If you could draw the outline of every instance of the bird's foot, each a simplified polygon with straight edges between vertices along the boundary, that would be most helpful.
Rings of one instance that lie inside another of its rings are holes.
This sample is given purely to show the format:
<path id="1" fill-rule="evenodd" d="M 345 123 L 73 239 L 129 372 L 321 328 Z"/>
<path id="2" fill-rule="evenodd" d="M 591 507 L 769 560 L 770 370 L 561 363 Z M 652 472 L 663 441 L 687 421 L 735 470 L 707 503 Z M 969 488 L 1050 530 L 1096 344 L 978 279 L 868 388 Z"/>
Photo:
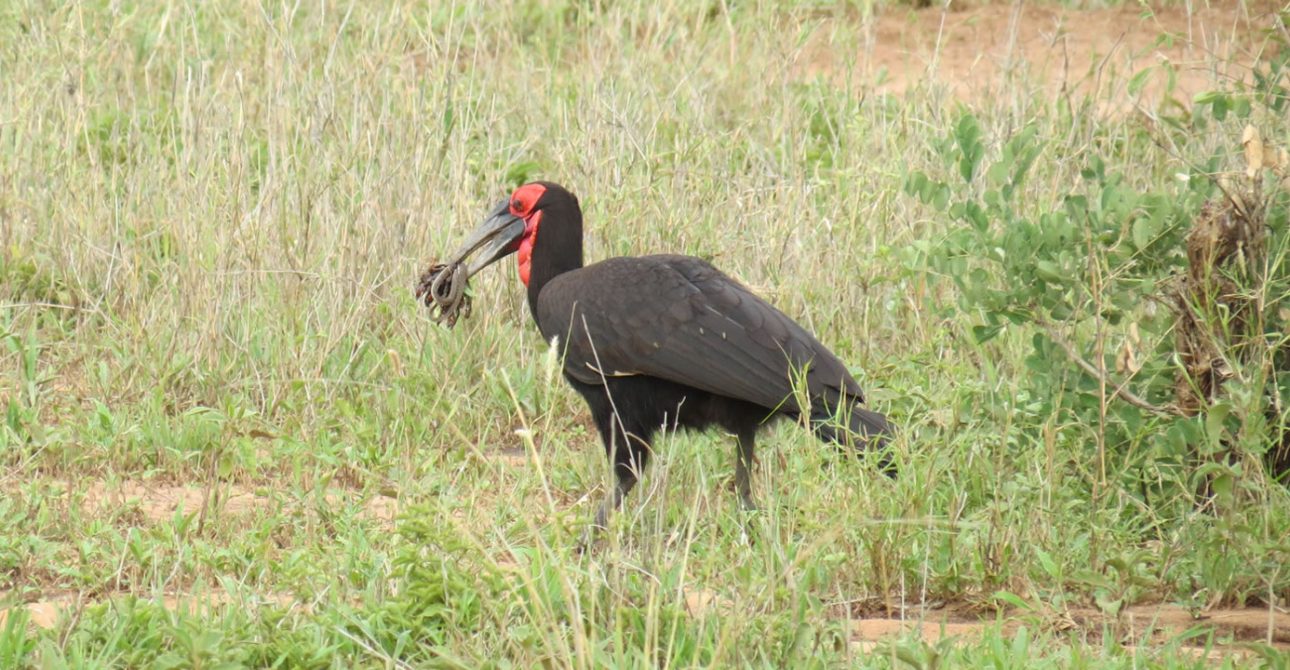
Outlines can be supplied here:
<path id="1" fill-rule="evenodd" d="M 615 503 L 611 498 L 599 506 L 591 522 L 587 527 L 581 540 L 576 547 L 576 554 L 581 556 L 589 552 L 608 529 L 608 517 Z"/>
<path id="2" fill-rule="evenodd" d="M 582 538 L 575 547 L 575 553 L 579 557 L 591 552 L 606 529 L 603 525 L 593 523 L 584 532 Z"/>

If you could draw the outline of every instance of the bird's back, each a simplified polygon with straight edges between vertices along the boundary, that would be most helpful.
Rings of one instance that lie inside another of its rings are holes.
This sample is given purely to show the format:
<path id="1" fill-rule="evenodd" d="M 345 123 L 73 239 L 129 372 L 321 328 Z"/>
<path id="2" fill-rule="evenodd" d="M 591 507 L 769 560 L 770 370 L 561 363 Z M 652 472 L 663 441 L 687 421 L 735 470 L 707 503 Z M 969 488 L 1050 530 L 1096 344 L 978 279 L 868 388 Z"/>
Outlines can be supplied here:
<path id="1" fill-rule="evenodd" d="M 770 410 L 798 414 L 802 409 L 793 389 L 804 388 L 812 404 L 836 408 L 840 400 L 863 402 L 862 391 L 841 361 L 811 334 L 747 288 L 701 259 L 677 254 L 614 258 L 563 274 L 547 283 L 538 298 L 535 315 L 545 339 L 559 338 L 565 358 L 564 369 L 569 376 L 592 385 L 610 376 L 647 375 L 760 405 Z"/>

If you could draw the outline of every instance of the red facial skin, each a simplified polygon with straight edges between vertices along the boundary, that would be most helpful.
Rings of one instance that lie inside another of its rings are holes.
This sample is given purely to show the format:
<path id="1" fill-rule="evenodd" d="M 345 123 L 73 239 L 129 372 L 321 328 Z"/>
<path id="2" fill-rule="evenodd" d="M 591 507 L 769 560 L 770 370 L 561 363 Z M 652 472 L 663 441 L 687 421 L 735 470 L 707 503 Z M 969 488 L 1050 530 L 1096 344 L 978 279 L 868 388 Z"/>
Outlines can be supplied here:
<path id="1" fill-rule="evenodd" d="M 527 286 L 530 278 L 532 249 L 537 235 L 542 215 L 541 211 L 535 211 L 535 206 L 545 192 L 546 188 L 539 184 L 528 184 L 517 189 L 512 193 L 510 201 L 510 212 L 525 221 L 525 230 L 518 243 L 518 251 L 517 256 L 521 281 Z"/>

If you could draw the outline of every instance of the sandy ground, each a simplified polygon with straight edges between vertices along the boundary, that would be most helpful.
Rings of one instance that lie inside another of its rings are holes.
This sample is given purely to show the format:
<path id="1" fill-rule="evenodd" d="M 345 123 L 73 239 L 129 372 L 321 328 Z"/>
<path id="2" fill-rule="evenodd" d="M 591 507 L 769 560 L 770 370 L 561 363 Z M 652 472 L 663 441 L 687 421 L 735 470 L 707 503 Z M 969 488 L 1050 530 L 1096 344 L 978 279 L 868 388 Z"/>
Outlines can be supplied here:
<path id="1" fill-rule="evenodd" d="M 1216 659 L 1225 657 L 1252 658 L 1258 654 L 1248 643 L 1264 644 L 1290 653 L 1290 614 L 1268 609 L 1216 609 L 1196 614 L 1178 605 L 1159 604 L 1128 607 L 1115 617 L 1092 609 L 1075 609 L 1047 615 L 1010 615 L 982 617 L 951 606 L 920 612 L 911 612 L 909 617 L 877 617 L 852 619 L 849 623 L 852 644 L 858 653 L 882 653 L 885 642 L 913 637 L 932 645 L 948 638 L 970 642 L 996 627 L 1009 635 L 1024 625 L 1032 629 L 1078 632 L 1093 638 L 1114 636 L 1124 645 L 1150 647 L 1187 636 L 1181 646 L 1200 656 Z M 252 608 L 267 606 L 308 611 L 309 605 L 282 594 L 258 595 L 252 598 L 236 597 L 216 588 L 192 593 L 176 593 L 157 596 L 167 608 L 188 611 L 205 611 L 227 606 Z M 99 601 L 77 593 L 60 593 L 18 606 L 26 607 L 31 623 L 42 628 L 53 628 L 61 618 L 75 618 L 84 607 Z M 696 588 L 684 594 L 687 607 L 693 616 L 719 615 L 731 606 L 717 593 Z M 1 627 L 10 610 L 0 610 Z M 1213 634 L 1213 643 L 1206 646 L 1207 635 Z M 0 593 L 0 603 L 12 596 Z"/>
<path id="2" fill-rule="evenodd" d="M 109 487 L 100 482 L 92 483 L 85 492 L 85 505 L 91 513 L 114 509 L 137 509 L 145 521 L 153 523 L 173 518 L 176 513 L 190 513 L 217 510 L 221 514 L 238 515 L 283 504 L 269 496 L 236 484 L 219 484 L 209 489 L 195 485 L 173 485 L 126 481 Z M 398 512 L 398 505 L 395 499 L 379 496 L 370 498 L 362 503 L 365 516 L 391 524 Z M 324 498 L 329 504 L 338 505 L 353 502 L 354 494 L 347 491 L 333 490 L 325 493 Z"/>
<path id="3" fill-rule="evenodd" d="M 1129 78 L 1146 68 L 1167 63 L 1176 68 L 1176 87 L 1170 97 L 1189 104 L 1193 96 L 1231 78 L 1247 80 L 1250 64 L 1267 55 L 1268 32 L 1284 30 L 1275 20 L 1276 3 L 1257 0 L 1246 4 L 1222 0 L 1212 3 L 1180 3 L 1147 11 L 1134 2 L 1107 9 L 1078 10 L 1026 3 L 959 8 L 961 3 L 921 10 L 887 8 L 864 28 L 865 46 L 859 54 L 837 48 L 835 37 L 843 19 L 825 21 L 813 34 L 802 59 L 803 73 L 868 85 L 880 92 L 899 93 L 934 82 L 959 99 L 975 99 L 1005 91 L 1013 95 L 1074 95 L 1097 92 L 1107 97 L 1101 106 L 1108 111 L 1131 110 L 1135 104 L 1155 105 L 1162 100 L 1167 78 L 1162 72 L 1148 78 L 1138 96 L 1126 92 Z"/>
<path id="4" fill-rule="evenodd" d="M 950 604 L 922 611 L 914 608 L 905 617 L 865 617 L 849 619 L 851 643 L 859 653 L 882 652 L 885 643 L 893 640 L 915 638 L 932 645 L 947 639 L 971 641 L 996 628 L 1009 635 L 1026 626 L 1033 630 L 1065 631 L 1096 639 L 1113 636 L 1126 646 L 1154 647 L 1175 640 L 1185 639 L 1180 646 L 1200 656 L 1212 658 L 1258 656 L 1249 643 L 1263 644 L 1290 653 L 1290 613 L 1265 608 L 1219 609 L 1197 612 L 1172 604 L 1133 605 L 1112 616 L 1092 608 L 1077 608 L 1059 612 L 1029 613 L 1008 612 L 998 616 L 985 614 Z M 720 614 L 733 606 L 713 591 L 694 589 L 685 594 L 686 605 L 692 615 Z M 1207 637 L 1212 634 L 1214 643 L 1206 647 Z"/>
<path id="5" fill-rule="evenodd" d="M 888 618 L 859 619 L 852 622 L 853 640 L 862 646 L 873 646 L 886 637 L 914 633 L 931 644 L 948 637 L 975 638 L 984 630 L 999 625 L 1006 631 L 1014 631 L 1024 623 L 1060 630 L 1080 630 L 1091 636 L 1113 635 L 1126 645 L 1155 645 L 1193 630 L 1212 632 L 1217 642 L 1224 644 L 1254 642 L 1267 644 L 1290 651 L 1290 614 L 1274 610 L 1254 608 L 1238 609 L 1216 609 L 1195 613 L 1181 606 L 1169 604 L 1130 606 L 1113 616 L 1094 609 L 1078 608 L 1044 617 L 1032 617 L 1029 623 L 1025 617 L 1006 616 L 997 624 L 993 618 L 983 622 L 979 617 L 954 612 L 952 608 L 927 612 L 923 619 L 903 620 Z M 1194 644 L 1205 641 L 1202 635 Z"/>

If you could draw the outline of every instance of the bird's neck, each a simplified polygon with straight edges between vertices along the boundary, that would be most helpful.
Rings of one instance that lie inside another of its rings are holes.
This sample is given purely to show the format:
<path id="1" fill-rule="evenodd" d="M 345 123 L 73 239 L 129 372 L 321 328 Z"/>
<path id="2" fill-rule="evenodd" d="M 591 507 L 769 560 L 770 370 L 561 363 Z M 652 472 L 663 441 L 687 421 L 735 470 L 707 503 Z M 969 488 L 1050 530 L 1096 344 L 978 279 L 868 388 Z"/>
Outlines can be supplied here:
<path id="1" fill-rule="evenodd" d="M 557 276 L 583 267 L 582 232 L 582 213 L 575 208 L 571 211 L 552 210 L 544 212 L 543 219 L 537 234 L 531 256 L 527 295 L 531 312 L 536 319 L 538 297 L 545 286 Z M 556 224 L 557 217 L 561 220 Z"/>

